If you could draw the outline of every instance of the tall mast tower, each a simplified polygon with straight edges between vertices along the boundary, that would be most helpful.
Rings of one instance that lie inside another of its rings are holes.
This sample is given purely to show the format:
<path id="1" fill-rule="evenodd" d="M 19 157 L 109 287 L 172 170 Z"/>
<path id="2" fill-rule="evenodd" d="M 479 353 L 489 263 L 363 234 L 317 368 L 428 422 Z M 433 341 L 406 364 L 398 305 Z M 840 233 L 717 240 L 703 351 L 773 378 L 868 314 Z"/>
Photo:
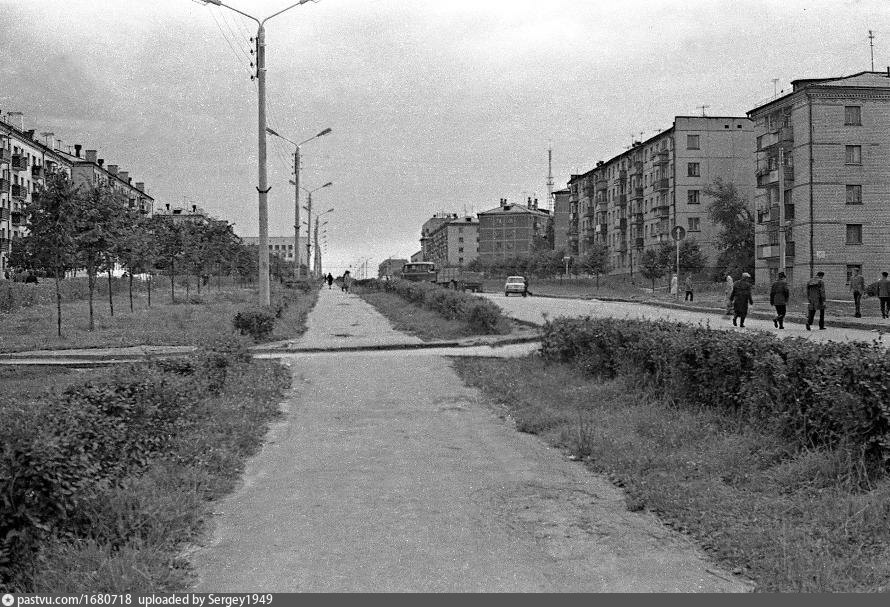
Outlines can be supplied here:
<path id="1" fill-rule="evenodd" d="M 548 195 L 547 200 L 548 208 L 552 213 L 553 209 L 553 186 L 554 184 L 552 170 L 552 145 L 550 141 L 548 141 L 548 166 L 547 187 Z"/>

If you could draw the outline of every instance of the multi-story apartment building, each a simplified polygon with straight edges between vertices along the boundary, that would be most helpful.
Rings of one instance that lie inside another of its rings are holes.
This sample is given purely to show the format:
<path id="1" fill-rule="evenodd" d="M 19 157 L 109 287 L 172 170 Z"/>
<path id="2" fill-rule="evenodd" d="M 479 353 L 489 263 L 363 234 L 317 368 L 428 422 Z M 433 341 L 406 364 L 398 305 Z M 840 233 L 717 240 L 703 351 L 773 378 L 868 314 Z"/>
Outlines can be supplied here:
<path id="1" fill-rule="evenodd" d="M 527 205 L 508 203 L 506 198 L 500 200 L 499 206 L 490 210 L 478 213 L 479 223 L 479 237 L 478 258 L 484 262 L 490 262 L 530 256 L 539 247 L 546 246 L 548 229 L 552 218 L 549 212 L 537 208 L 537 200 L 533 201 L 529 198 Z"/>
<path id="2" fill-rule="evenodd" d="M 16 240 L 27 232 L 25 217 L 22 212 L 23 206 L 31 200 L 31 196 L 44 184 L 47 176 L 57 171 L 71 173 L 71 165 L 61 153 L 55 149 L 55 141 L 51 133 L 46 133 L 46 143 L 36 140 L 34 130 L 24 130 L 22 115 L 18 113 L 11 113 L 4 116 L 0 115 L 0 278 L 5 277 L 8 257 Z"/>
<path id="3" fill-rule="evenodd" d="M 471 216 L 460 217 L 454 215 L 450 220 L 441 223 L 427 233 L 427 251 L 425 260 L 434 262 L 439 267 L 463 266 L 478 258 L 478 234 L 479 220 Z"/>
<path id="4" fill-rule="evenodd" d="M 268 236 L 268 242 L 270 255 L 275 255 L 287 261 L 294 262 L 294 236 Z M 304 237 L 300 237 L 299 262 L 302 266 L 306 264 L 306 253 Z M 243 244 L 258 246 L 259 240 L 259 236 L 251 236 L 247 237 L 241 237 Z"/>
<path id="5" fill-rule="evenodd" d="M 567 252 L 569 255 L 578 253 L 570 245 L 569 238 L 570 226 L 572 219 L 570 196 L 571 192 L 566 188 L 553 192 L 553 220 L 554 250 Z"/>
<path id="6" fill-rule="evenodd" d="M 859 268 L 868 281 L 878 279 L 880 272 L 890 270 L 890 98 L 890 73 L 884 72 L 862 72 L 845 77 L 795 80 L 789 93 L 761 104 L 747 113 L 754 122 L 756 185 L 755 204 L 757 221 L 755 233 L 757 275 L 772 278 L 781 268 L 781 254 L 784 247 L 785 270 L 791 284 L 803 284 L 818 271 L 824 271 L 829 296 L 845 293 L 853 268 Z"/>
<path id="7" fill-rule="evenodd" d="M 435 229 L 453 219 L 457 218 L 457 214 L 452 213 L 439 212 L 435 214 L 422 225 L 420 242 L 421 246 L 421 250 L 423 257 L 422 261 L 432 261 L 430 248 L 431 244 L 430 235 Z"/>
<path id="8" fill-rule="evenodd" d="M 118 165 L 106 165 L 104 159 L 99 158 L 97 150 L 84 150 L 82 155 L 82 145 L 76 144 L 74 148 L 74 154 L 59 151 L 66 159 L 71 166 L 71 175 L 72 181 L 76 186 L 87 187 L 107 187 L 131 208 L 139 211 L 144 214 L 151 215 L 154 211 L 154 199 L 147 192 L 144 182 L 134 182 L 132 178 L 127 171 L 120 171 Z"/>
<path id="9" fill-rule="evenodd" d="M 750 174 L 750 151 L 753 147 L 752 122 L 744 117 L 677 116 L 672 127 L 642 142 L 635 142 L 631 148 L 581 175 L 573 175 L 568 183 L 570 208 L 577 207 L 577 222 L 570 225 L 577 230 L 578 254 L 584 256 L 595 242 L 608 246 L 611 274 L 623 274 L 637 272 L 643 251 L 669 239 L 673 225 L 683 225 L 689 238 L 694 238 L 712 264 L 716 258 L 715 237 L 720 228 L 709 221 L 707 210 L 709 200 L 703 191 L 717 180 L 734 183 L 741 194 L 751 201 L 753 190 Z"/>

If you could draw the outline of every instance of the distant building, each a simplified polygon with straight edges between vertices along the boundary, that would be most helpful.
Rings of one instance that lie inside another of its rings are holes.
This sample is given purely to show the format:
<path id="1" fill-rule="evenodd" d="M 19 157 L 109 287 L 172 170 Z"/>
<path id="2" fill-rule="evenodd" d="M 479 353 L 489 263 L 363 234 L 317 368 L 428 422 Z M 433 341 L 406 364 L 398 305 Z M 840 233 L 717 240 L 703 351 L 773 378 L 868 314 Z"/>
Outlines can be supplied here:
<path id="1" fill-rule="evenodd" d="M 423 251 L 421 250 L 411 255 L 410 261 L 413 263 L 423 261 Z"/>
<path id="2" fill-rule="evenodd" d="M 60 152 L 71 165 L 71 175 L 72 181 L 76 186 L 91 187 L 107 187 L 131 208 L 147 215 L 153 214 L 154 208 L 154 200 L 147 192 L 144 182 L 134 182 L 132 178 L 127 171 L 120 171 L 118 165 L 105 165 L 104 159 L 98 158 L 97 150 L 85 150 L 81 156 L 82 145 L 76 144 L 74 148 L 74 154 Z"/>
<path id="3" fill-rule="evenodd" d="M 890 72 L 862 72 L 845 77 L 794 80 L 791 92 L 757 106 L 748 113 L 754 124 L 756 143 L 753 160 L 756 171 L 756 222 L 755 236 L 757 281 L 772 279 L 780 269 L 780 231 L 785 228 L 785 271 L 791 284 L 803 284 L 818 271 L 824 271 L 829 298 L 846 295 L 849 279 L 854 269 L 860 269 L 867 282 L 878 279 L 881 271 L 890 271 L 890 123 Z M 784 214 L 785 226 L 780 223 L 781 210 Z"/>
<path id="4" fill-rule="evenodd" d="M 752 122 L 746 117 L 677 116 L 672 127 L 642 142 L 635 142 L 631 148 L 583 174 L 572 176 L 569 182 L 571 215 L 577 214 L 577 220 L 570 221 L 570 242 L 577 238 L 579 255 L 584 256 L 595 243 L 608 247 L 611 274 L 624 274 L 639 271 L 639 263 L 643 252 L 671 239 L 670 230 L 675 224 L 685 228 L 687 238 L 694 238 L 711 264 L 716 260 L 715 238 L 719 229 L 708 218 L 707 208 L 709 201 L 704 191 L 718 179 L 735 184 L 740 194 L 750 202 L 753 194 L 749 151 L 753 148 Z"/>
<path id="5" fill-rule="evenodd" d="M 408 263 L 408 260 L 399 258 L 390 258 L 383 261 L 378 268 L 378 278 L 391 277 L 397 277 L 401 275 L 402 269 L 405 264 Z"/>
<path id="6" fill-rule="evenodd" d="M 553 192 L 553 220 L 554 250 L 559 251 L 563 251 L 570 255 L 577 255 L 577 246 L 573 247 L 569 237 L 572 216 L 570 199 L 571 190 L 566 188 Z M 574 244 L 578 243 L 576 238 Z"/>
<path id="7" fill-rule="evenodd" d="M 457 214 L 440 212 L 435 214 L 422 225 L 420 242 L 421 244 L 421 250 L 423 257 L 422 261 L 431 261 L 430 254 L 430 233 L 443 224 L 453 219 L 457 218 Z"/>
<path id="8" fill-rule="evenodd" d="M 201 223 L 208 223 L 209 217 L 203 208 L 193 204 L 182 207 L 173 207 L 168 203 L 155 212 L 155 216 L 168 218 L 176 223 L 186 222 Z"/>
<path id="9" fill-rule="evenodd" d="M 455 214 L 452 219 L 438 225 L 428 233 L 427 253 L 424 260 L 434 262 L 440 268 L 466 265 L 478 257 L 478 234 L 479 220 L 471 216 L 459 217 Z"/>
<path id="10" fill-rule="evenodd" d="M 481 261 L 488 262 L 531 256 L 538 248 L 547 247 L 547 234 L 549 225 L 552 219 L 548 211 L 537 209 L 537 200 L 529 199 L 527 205 L 508 203 L 504 197 L 497 208 L 478 213 L 479 223 L 479 241 L 478 256 Z"/>
<path id="11" fill-rule="evenodd" d="M 294 262 L 294 236 L 269 236 L 268 239 L 270 255 L 275 255 L 287 261 Z M 300 240 L 299 255 L 299 262 L 302 266 L 306 264 L 305 238 L 301 236 Z M 259 236 L 250 236 L 248 237 L 241 237 L 243 244 L 248 245 L 258 246 L 259 240 Z"/>

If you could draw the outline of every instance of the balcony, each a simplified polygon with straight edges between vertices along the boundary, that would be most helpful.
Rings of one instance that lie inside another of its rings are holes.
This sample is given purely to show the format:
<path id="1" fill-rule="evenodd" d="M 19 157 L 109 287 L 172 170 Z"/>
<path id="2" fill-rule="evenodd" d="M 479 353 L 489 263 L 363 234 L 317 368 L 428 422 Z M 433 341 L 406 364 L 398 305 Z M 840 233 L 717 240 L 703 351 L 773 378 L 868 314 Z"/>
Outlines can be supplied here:
<path id="1" fill-rule="evenodd" d="M 618 171 L 618 180 L 620 181 L 624 181 L 627 179 L 628 171 L 623 169 Z"/>
<path id="2" fill-rule="evenodd" d="M 11 158 L 11 169 L 14 171 L 23 171 L 28 169 L 28 159 L 26 156 L 19 154 L 13 154 Z"/>
<path id="3" fill-rule="evenodd" d="M 628 222 L 626 218 L 620 218 L 617 223 L 617 226 L 622 232 L 627 230 L 628 226 Z"/>
<path id="4" fill-rule="evenodd" d="M 661 150 L 653 153 L 650 158 L 653 164 L 658 165 L 667 164 L 669 161 L 669 154 L 667 150 Z"/>
<path id="5" fill-rule="evenodd" d="M 636 237 L 634 242 L 634 246 L 636 249 L 640 249 L 644 248 L 644 238 L 640 237 Z"/>
<path id="6" fill-rule="evenodd" d="M 603 176 L 599 176 L 595 178 L 594 187 L 596 191 L 605 191 L 608 187 L 608 182 Z"/>
<path id="7" fill-rule="evenodd" d="M 0 193 L 9 193 L 10 191 L 10 183 L 8 180 L 0 178 Z"/>
<path id="8" fill-rule="evenodd" d="M 780 254 L 780 246 L 777 244 L 770 244 L 766 245 L 761 245 L 758 252 L 760 259 L 778 258 Z M 785 250 L 785 254 L 786 258 L 795 256 L 795 243 L 792 241 L 786 243 Z"/>
<path id="9" fill-rule="evenodd" d="M 608 224 L 606 223 L 600 223 L 602 224 L 598 224 L 596 225 L 600 229 L 595 232 L 601 235 L 604 236 L 607 234 L 608 228 Z"/>
<path id="10" fill-rule="evenodd" d="M 618 246 L 618 252 L 623 253 L 627 253 L 628 249 L 628 245 L 626 241 L 621 241 Z"/>
<path id="11" fill-rule="evenodd" d="M 621 206 L 625 206 L 628 202 L 628 198 L 626 194 L 619 194 L 617 197 L 617 204 Z"/>
<path id="12" fill-rule="evenodd" d="M 757 150 L 760 151 L 764 151 L 778 144 L 793 142 L 793 127 L 789 125 L 780 127 L 757 138 L 758 145 Z"/>
<path id="13" fill-rule="evenodd" d="M 667 191 L 670 187 L 669 178 L 663 178 L 656 181 L 654 185 L 654 188 L 659 191 Z"/>
<path id="14" fill-rule="evenodd" d="M 19 226 L 23 225 L 23 220 L 22 213 L 18 212 L 12 212 L 10 215 L 12 226 Z"/>
<path id="15" fill-rule="evenodd" d="M 635 225 L 640 225 L 644 224 L 644 214 L 640 212 L 633 214 L 632 221 Z"/>
<path id="16" fill-rule="evenodd" d="M 644 198 L 644 188 L 640 186 L 634 187 L 631 196 L 631 200 L 638 200 Z"/>
<path id="17" fill-rule="evenodd" d="M 772 169 L 766 168 L 757 171 L 757 188 L 764 188 L 773 185 L 777 185 L 779 180 L 779 174 L 778 169 L 774 168 Z M 794 181 L 794 172 L 793 167 L 787 166 L 784 169 L 784 179 L 786 183 Z"/>
<path id="18" fill-rule="evenodd" d="M 631 164 L 630 175 L 637 175 L 642 174 L 643 170 L 643 162 L 639 161 L 635 161 Z"/>
<path id="19" fill-rule="evenodd" d="M 26 200 L 28 193 L 26 186 L 22 185 L 13 184 L 11 187 L 11 194 L 12 198 L 17 199 L 22 201 Z"/>
<path id="20" fill-rule="evenodd" d="M 34 164 L 31 168 L 32 178 L 37 179 L 42 179 L 45 177 L 44 166 Z"/>
<path id="21" fill-rule="evenodd" d="M 0 221 L 5 221 L 9 219 L 10 214 L 9 210 L 4 208 L 0 208 Z"/>
<path id="22" fill-rule="evenodd" d="M 10 249 L 11 240 L 7 238 L 0 238 L 0 251 L 9 253 Z"/>
<path id="23" fill-rule="evenodd" d="M 11 153 L 8 149 L 4 148 L 0 148 L 0 163 L 10 163 L 11 159 Z"/>

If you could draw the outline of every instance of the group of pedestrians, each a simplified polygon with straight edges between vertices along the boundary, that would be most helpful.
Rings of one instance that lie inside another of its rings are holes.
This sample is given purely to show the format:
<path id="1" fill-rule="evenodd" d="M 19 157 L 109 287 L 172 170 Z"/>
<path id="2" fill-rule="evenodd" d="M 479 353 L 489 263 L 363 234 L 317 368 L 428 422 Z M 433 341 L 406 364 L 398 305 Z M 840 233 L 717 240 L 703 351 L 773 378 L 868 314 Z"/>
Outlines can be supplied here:
<path id="1" fill-rule="evenodd" d="M 752 290 L 753 284 L 750 274 L 745 271 L 739 281 L 734 282 L 731 275 L 727 275 L 725 289 L 727 308 L 727 314 L 732 316 L 733 326 L 744 327 L 749 306 L 753 304 Z M 824 280 L 824 272 L 820 271 L 806 283 L 807 309 L 806 330 L 810 331 L 815 322 L 818 311 L 818 329 L 826 330 L 825 321 L 826 295 Z M 774 328 L 783 329 L 790 295 L 785 272 L 779 272 L 770 289 L 770 305 L 774 307 L 776 315 L 773 319 Z M 890 318 L 890 279 L 886 270 L 874 286 L 876 294 L 880 298 L 882 319 Z M 865 280 L 857 268 L 850 282 L 850 289 L 854 297 L 855 317 L 861 318 L 861 299 L 866 290 Z M 691 289 L 687 283 L 687 294 Z"/>
<path id="2" fill-rule="evenodd" d="M 352 281 L 351 276 L 348 270 L 343 273 L 345 274 L 340 278 L 341 284 L 341 291 L 348 293 Z M 323 277 L 322 282 L 327 284 L 330 291 L 335 280 L 332 274 L 328 273 L 327 275 Z"/>

